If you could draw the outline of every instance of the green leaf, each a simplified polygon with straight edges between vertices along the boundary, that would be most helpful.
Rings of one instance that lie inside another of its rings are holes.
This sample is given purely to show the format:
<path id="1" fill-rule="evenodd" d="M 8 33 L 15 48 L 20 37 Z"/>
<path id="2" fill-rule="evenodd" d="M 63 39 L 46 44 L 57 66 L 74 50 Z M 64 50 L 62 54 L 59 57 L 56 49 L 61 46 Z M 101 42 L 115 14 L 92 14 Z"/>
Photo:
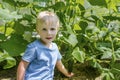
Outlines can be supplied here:
<path id="1" fill-rule="evenodd" d="M 3 0 L 0 2 L 3 8 L 4 9 L 8 9 L 10 11 L 15 11 L 15 7 L 13 7 L 17 4 L 13 1 L 15 0 Z"/>
<path id="2" fill-rule="evenodd" d="M 13 57 L 9 56 L 9 54 L 8 53 L 4 53 L 0 52 L 0 62 L 4 61 L 5 59 L 7 61 L 6 65 L 3 66 L 3 69 L 7 69 L 12 67 L 16 65 L 16 61 Z"/>
<path id="3" fill-rule="evenodd" d="M 101 59 L 108 59 L 112 58 L 112 49 L 105 47 L 98 47 L 98 49 L 102 52 L 102 56 Z"/>
<path id="4" fill-rule="evenodd" d="M 26 3 L 36 1 L 36 0 L 13 0 L 17 2 L 17 1 L 20 2 L 25 2 Z M 38 1 L 43 1 L 41 0 L 37 0 Z"/>
<path id="5" fill-rule="evenodd" d="M 25 28 L 25 26 L 18 22 L 15 22 L 14 27 L 14 31 L 15 29 L 16 34 L 20 34 L 20 35 L 24 34 Z"/>
<path id="6" fill-rule="evenodd" d="M 7 62 L 7 64 L 2 68 L 6 69 L 10 68 L 16 65 L 16 60 L 13 58 L 9 56 L 9 57 L 6 58 Z"/>
<path id="7" fill-rule="evenodd" d="M 65 3 L 63 2 L 58 2 L 52 7 L 56 10 L 60 10 L 61 8 L 61 10 L 65 9 Z"/>
<path id="8" fill-rule="evenodd" d="M 17 56 L 24 52 L 25 49 L 27 44 L 27 41 L 24 40 L 23 37 L 19 36 L 21 35 L 14 35 L 16 34 L 12 35 L 10 39 L 6 40 L 6 41 L 1 43 L 0 46 L 9 53 L 10 56 Z"/>
<path id="9" fill-rule="evenodd" d="M 88 24 L 88 23 L 84 21 L 80 21 L 79 25 L 83 33 L 85 33 L 85 29 L 87 28 Z"/>
<path id="10" fill-rule="evenodd" d="M 84 16 L 85 12 L 85 9 L 83 5 L 80 4 L 78 5 L 81 11 L 81 16 Z"/>
<path id="11" fill-rule="evenodd" d="M 73 51 L 72 54 L 75 59 L 80 62 L 83 63 L 85 58 L 85 54 L 84 51 L 80 51 L 79 48 L 80 47 L 76 47 Z"/>
<path id="12" fill-rule="evenodd" d="M 26 41 L 30 42 L 32 38 L 32 33 L 28 31 L 26 31 L 23 36 L 25 40 L 28 40 Z"/>
<path id="13" fill-rule="evenodd" d="M 76 3 L 80 3 L 80 4 L 84 5 L 85 1 L 86 0 L 76 0 Z"/>
<path id="14" fill-rule="evenodd" d="M 66 41 L 74 47 L 78 42 L 77 38 L 75 34 L 69 34 L 71 35 L 67 38 L 69 39 L 64 38 Z"/>
<path id="15" fill-rule="evenodd" d="M 96 6 L 102 6 L 107 7 L 107 5 L 106 0 L 87 0 L 89 1 L 91 5 Z"/>
<path id="16" fill-rule="evenodd" d="M 110 1 L 106 0 L 108 9 L 110 9 L 116 11 L 117 11 L 117 10 L 116 6 L 117 2 L 116 0 L 112 0 Z"/>
<path id="17" fill-rule="evenodd" d="M 100 46 L 103 47 L 101 46 L 106 47 L 111 47 L 111 43 L 107 42 L 98 42 L 96 43 L 97 47 L 100 47 Z M 99 50 L 101 51 L 103 49 Z M 97 48 L 99 49 L 101 48 L 99 48 Z"/>
<path id="18" fill-rule="evenodd" d="M 115 52 L 116 57 L 119 59 L 120 59 L 120 48 L 118 48 Z"/>
<path id="19" fill-rule="evenodd" d="M 0 41 L 3 40 L 7 39 L 6 38 L 6 36 L 5 35 L 0 33 Z"/>
<path id="20" fill-rule="evenodd" d="M 81 30 L 80 26 L 77 24 L 74 25 L 74 30 Z"/>
<path id="21" fill-rule="evenodd" d="M 97 61 L 97 59 L 93 59 L 93 66 L 97 68 L 102 69 L 102 67 Z"/>
<path id="22" fill-rule="evenodd" d="M 113 73 L 109 72 L 110 77 L 113 79 L 114 79 L 114 77 Z"/>
<path id="23" fill-rule="evenodd" d="M 18 19 L 22 18 L 22 15 L 18 15 L 16 11 L 12 12 L 11 12 L 7 9 L 0 9 L 0 20 L 5 20 L 7 21 L 5 22 L 10 21 L 14 19 Z"/>
<path id="24" fill-rule="evenodd" d="M 4 61 L 8 55 L 8 54 L 0 52 L 0 62 Z"/>

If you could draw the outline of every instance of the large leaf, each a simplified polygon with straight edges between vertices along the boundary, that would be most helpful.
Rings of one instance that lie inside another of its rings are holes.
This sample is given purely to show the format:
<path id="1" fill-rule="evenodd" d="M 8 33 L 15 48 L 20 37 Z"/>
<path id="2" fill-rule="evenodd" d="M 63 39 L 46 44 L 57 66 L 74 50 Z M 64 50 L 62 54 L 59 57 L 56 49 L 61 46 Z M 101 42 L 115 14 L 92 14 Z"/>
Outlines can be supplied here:
<path id="1" fill-rule="evenodd" d="M 61 10 L 65 9 L 65 5 L 64 2 L 58 2 L 52 7 L 57 10 Z"/>
<path id="2" fill-rule="evenodd" d="M 24 34 L 25 28 L 25 26 L 18 22 L 15 22 L 14 27 L 14 31 L 15 29 L 16 34 L 20 34 L 20 35 Z"/>
<path id="3" fill-rule="evenodd" d="M 91 5 L 96 6 L 102 6 L 107 7 L 106 0 L 87 0 L 89 1 Z"/>
<path id="4" fill-rule="evenodd" d="M 5 61 L 6 59 L 7 63 L 3 66 L 3 70 L 4 69 L 10 68 L 16 65 L 16 60 L 12 57 L 7 54 L 9 53 L 4 53 L 0 52 L 0 62 Z"/>
<path id="5" fill-rule="evenodd" d="M 111 59 L 112 57 L 112 49 L 105 47 L 98 47 L 98 49 L 102 52 L 102 56 L 101 59 Z"/>
<path id="6" fill-rule="evenodd" d="M 107 4 L 107 8 L 111 10 L 117 11 L 116 5 L 120 3 L 120 1 L 118 0 L 110 0 L 112 1 L 106 0 Z M 119 2 L 118 3 L 118 1 L 119 1 Z"/>
<path id="7" fill-rule="evenodd" d="M 16 61 L 13 57 L 9 56 L 5 59 L 7 60 L 7 64 L 2 68 L 6 69 L 10 68 L 16 65 Z"/>
<path id="8" fill-rule="evenodd" d="M 13 7 L 17 5 L 16 4 L 14 0 L 2 0 L 1 2 L 0 0 L 1 6 L 2 4 L 3 9 L 7 9 L 12 12 L 13 11 L 15 11 L 15 7 Z"/>
<path id="9" fill-rule="evenodd" d="M 9 55 L 13 56 L 17 56 L 24 52 L 27 42 L 27 41 L 24 40 L 23 37 L 22 37 L 19 35 L 12 35 L 10 39 L 6 40 L 6 41 L 1 43 L 0 46 L 9 53 Z"/>
<path id="10" fill-rule="evenodd" d="M 66 41 L 74 47 L 78 42 L 77 38 L 75 34 L 69 34 L 71 35 L 67 38 L 69 39 L 64 38 Z"/>
<path id="11" fill-rule="evenodd" d="M 85 58 L 85 55 L 84 51 L 80 50 L 79 51 L 79 47 L 77 47 L 73 50 L 72 54 L 75 59 L 80 62 L 83 63 Z"/>
<path id="12" fill-rule="evenodd" d="M 15 19 L 15 20 L 23 17 L 21 16 L 23 15 L 18 15 L 16 11 L 12 12 L 11 12 L 7 9 L 0 9 L 0 20 L 5 20 L 7 22 Z"/>
<path id="13" fill-rule="evenodd" d="M 107 16 L 103 16 L 104 19 L 112 21 L 117 20 L 119 20 L 120 22 L 120 17 L 118 16 L 113 16 L 109 15 Z"/>

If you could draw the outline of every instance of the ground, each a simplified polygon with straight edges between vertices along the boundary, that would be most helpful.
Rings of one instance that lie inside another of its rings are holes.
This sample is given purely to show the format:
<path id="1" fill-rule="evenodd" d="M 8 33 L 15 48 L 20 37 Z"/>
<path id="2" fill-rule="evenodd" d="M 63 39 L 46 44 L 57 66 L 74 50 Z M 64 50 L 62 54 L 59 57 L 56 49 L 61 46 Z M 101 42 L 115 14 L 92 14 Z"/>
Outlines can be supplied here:
<path id="1" fill-rule="evenodd" d="M 73 71 L 75 74 L 75 76 L 71 78 L 67 78 L 61 74 L 56 70 L 55 73 L 55 79 L 53 80 L 101 80 L 100 76 L 98 75 L 100 75 L 97 69 L 94 68 L 90 66 L 87 66 L 79 64 L 75 64 L 74 67 Z M 16 74 L 17 66 L 14 67 L 9 69 L 3 70 L 5 69 L 0 68 L 0 80 L 16 80 Z"/>

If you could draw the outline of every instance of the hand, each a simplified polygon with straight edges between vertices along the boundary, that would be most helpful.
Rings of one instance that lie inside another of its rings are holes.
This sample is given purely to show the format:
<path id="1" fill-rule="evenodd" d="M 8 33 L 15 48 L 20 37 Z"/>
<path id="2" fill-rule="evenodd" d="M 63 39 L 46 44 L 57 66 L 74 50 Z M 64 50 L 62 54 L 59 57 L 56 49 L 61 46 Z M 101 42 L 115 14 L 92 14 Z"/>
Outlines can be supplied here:
<path id="1" fill-rule="evenodd" d="M 74 73 L 70 72 L 72 73 L 68 73 L 68 75 L 66 75 L 68 78 L 69 76 L 69 78 L 74 76 Z"/>

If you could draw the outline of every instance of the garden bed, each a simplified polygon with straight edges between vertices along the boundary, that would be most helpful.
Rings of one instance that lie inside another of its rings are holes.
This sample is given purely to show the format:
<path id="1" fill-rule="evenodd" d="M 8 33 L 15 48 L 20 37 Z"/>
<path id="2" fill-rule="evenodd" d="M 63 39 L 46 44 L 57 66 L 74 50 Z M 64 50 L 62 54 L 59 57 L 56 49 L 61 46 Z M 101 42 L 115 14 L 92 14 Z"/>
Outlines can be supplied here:
<path id="1" fill-rule="evenodd" d="M 78 63 L 76 64 L 74 64 L 73 69 L 73 71 L 75 75 L 71 78 L 67 78 L 62 74 L 55 69 L 55 76 L 54 80 L 102 80 L 102 76 L 101 78 L 100 73 L 98 69 L 94 68 L 88 64 L 86 63 L 87 64 Z M 16 80 L 16 74 L 17 66 L 14 67 L 9 69 L 5 69 L 7 70 L 2 69 L 2 67 L 0 67 L 0 80 Z M 114 73 L 116 78 L 113 80 L 120 80 L 120 74 L 116 73 L 118 72 L 112 72 Z M 120 65 L 118 60 L 114 66 L 115 68 L 120 69 Z M 106 68 L 106 64 L 102 64 L 105 66 Z"/>
<path id="2" fill-rule="evenodd" d="M 92 68 L 92 67 L 79 64 L 75 64 L 74 67 L 73 72 L 75 73 L 74 77 L 70 78 L 67 78 L 61 74 L 61 73 L 56 70 L 55 71 L 55 76 L 54 80 L 90 80 L 94 79 L 97 80 L 101 80 L 100 76 L 99 78 L 99 74 L 97 70 L 97 69 Z M 0 80 L 16 80 L 16 73 L 17 67 L 14 67 L 9 69 L 3 70 L 1 67 L 0 72 Z"/>

